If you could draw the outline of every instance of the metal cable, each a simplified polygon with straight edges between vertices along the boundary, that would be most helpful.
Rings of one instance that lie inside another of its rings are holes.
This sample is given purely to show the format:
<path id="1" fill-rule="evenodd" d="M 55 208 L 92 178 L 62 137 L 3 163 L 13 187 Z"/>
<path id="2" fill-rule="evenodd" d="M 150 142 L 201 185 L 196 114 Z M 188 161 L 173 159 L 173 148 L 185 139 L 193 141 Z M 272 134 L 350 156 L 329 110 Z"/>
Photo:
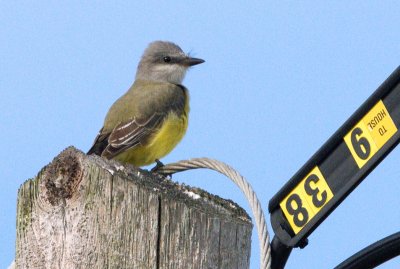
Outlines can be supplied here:
<path id="1" fill-rule="evenodd" d="M 170 175 L 175 173 L 192 169 L 207 168 L 214 170 L 228 177 L 239 187 L 246 197 L 249 203 L 255 219 L 260 246 L 260 269 L 271 269 L 271 253 L 268 232 L 264 214 L 260 203 L 255 193 L 250 185 L 243 176 L 241 176 L 238 172 L 228 165 L 222 162 L 213 159 L 205 158 L 192 158 L 194 159 L 184 160 L 174 163 L 169 164 L 156 168 L 154 172 L 165 175 Z"/>

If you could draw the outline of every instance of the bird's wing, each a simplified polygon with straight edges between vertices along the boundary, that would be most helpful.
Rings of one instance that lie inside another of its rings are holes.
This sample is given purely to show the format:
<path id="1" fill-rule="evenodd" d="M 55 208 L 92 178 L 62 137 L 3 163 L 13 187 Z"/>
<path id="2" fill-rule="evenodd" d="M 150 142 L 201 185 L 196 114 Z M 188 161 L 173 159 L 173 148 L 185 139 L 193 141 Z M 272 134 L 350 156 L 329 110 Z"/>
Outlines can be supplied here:
<path id="1" fill-rule="evenodd" d="M 161 124 L 167 114 L 167 113 L 156 112 L 150 117 L 146 119 L 137 119 L 135 118 L 130 121 L 117 125 L 113 130 L 108 136 L 108 141 L 107 145 L 101 155 L 109 159 L 110 159 L 129 148 L 145 143 L 149 138 L 158 128 Z"/>
<path id="2" fill-rule="evenodd" d="M 123 106 L 118 103 L 120 100 L 113 104 L 114 110 L 110 109 L 112 116 L 118 115 L 118 117 L 122 116 L 127 118 L 120 118 L 120 122 L 113 129 L 103 128 L 97 136 L 93 145 L 87 154 L 94 154 L 103 156 L 109 159 L 130 148 L 146 143 L 151 136 L 158 130 L 165 118 L 170 112 L 174 112 L 179 115 L 184 112 L 185 101 L 187 97 L 186 88 L 180 85 L 163 84 L 159 83 L 155 84 L 136 85 L 135 91 L 130 93 L 135 95 L 135 100 L 140 100 L 136 104 L 142 104 L 141 113 L 137 113 L 128 118 L 130 113 L 126 113 Z M 159 98 L 153 98 L 156 94 Z"/>
<path id="3" fill-rule="evenodd" d="M 108 138 L 110 134 L 110 132 L 104 132 L 103 129 L 105 128 L 101 128 L 99 132 L 94 141 L 92 146 L 87 153 L 88 155 L 92 154 L 101 155 L 101 154 L 104 150 L 108 144 Z"/>

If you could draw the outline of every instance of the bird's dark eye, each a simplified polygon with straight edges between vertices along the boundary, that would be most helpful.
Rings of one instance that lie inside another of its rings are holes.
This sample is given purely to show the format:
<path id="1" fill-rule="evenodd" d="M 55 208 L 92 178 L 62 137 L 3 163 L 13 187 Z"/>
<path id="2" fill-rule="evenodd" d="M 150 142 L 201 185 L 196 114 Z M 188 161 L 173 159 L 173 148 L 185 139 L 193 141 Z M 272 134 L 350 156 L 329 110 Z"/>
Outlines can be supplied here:
<path id="1" fill-rule="evenodd" d="M 168 56 L 164 56 L 163 59 L 165 63 L 167 63 L 171 62 L 171 58 Z"/>

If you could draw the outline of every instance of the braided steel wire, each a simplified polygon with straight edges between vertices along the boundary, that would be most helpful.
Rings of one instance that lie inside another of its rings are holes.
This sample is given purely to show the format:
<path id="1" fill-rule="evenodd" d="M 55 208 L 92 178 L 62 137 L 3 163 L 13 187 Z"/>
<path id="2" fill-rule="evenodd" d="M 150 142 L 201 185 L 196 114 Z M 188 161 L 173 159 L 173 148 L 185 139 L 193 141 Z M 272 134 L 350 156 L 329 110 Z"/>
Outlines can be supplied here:
<path id="1" fill-rule="evenodd" d="M 249 203 L 255 219 L 260 245 L 260 269 L 271 269 L 271 258 L 270 241 L 264 214 L 260 203 L 254 191 L 251 186 L 243 176 L 238 173 L 235 169 L 224 163 L 217 160 L 206 158 L 192 158 L 194 159 L 184 160 L 174 163 L 169 164 L 156 168 L 154 172 L 165 175 L 170 175 L 175 173 L 193 169 L 206 168 L 216 171 L 226 176 L 234 182 L 241 190 L 243 192 Z"/>

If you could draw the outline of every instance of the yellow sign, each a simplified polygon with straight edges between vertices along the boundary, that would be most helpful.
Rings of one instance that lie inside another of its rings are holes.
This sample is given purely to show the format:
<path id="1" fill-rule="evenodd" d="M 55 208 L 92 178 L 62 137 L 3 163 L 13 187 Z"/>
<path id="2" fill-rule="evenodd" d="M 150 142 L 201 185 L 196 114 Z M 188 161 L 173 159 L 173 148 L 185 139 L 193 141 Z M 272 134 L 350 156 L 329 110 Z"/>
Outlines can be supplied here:
<path id="1" fill-rule="evenodd" d="M 316 166 L 296 187 L 279 205 L 296 235 L 323 207 L 333 196 L 333 195 L 327 183 L 318 166 Z"/>
<path id="2" fill-rule="evenodd" d="M 362 168 L 373 155 L 398 131 L 392 119 L 383 102 L 380 100 L 354 127 L 344 138 L 345 142 L 349 149 L 359 168 Z"/>

